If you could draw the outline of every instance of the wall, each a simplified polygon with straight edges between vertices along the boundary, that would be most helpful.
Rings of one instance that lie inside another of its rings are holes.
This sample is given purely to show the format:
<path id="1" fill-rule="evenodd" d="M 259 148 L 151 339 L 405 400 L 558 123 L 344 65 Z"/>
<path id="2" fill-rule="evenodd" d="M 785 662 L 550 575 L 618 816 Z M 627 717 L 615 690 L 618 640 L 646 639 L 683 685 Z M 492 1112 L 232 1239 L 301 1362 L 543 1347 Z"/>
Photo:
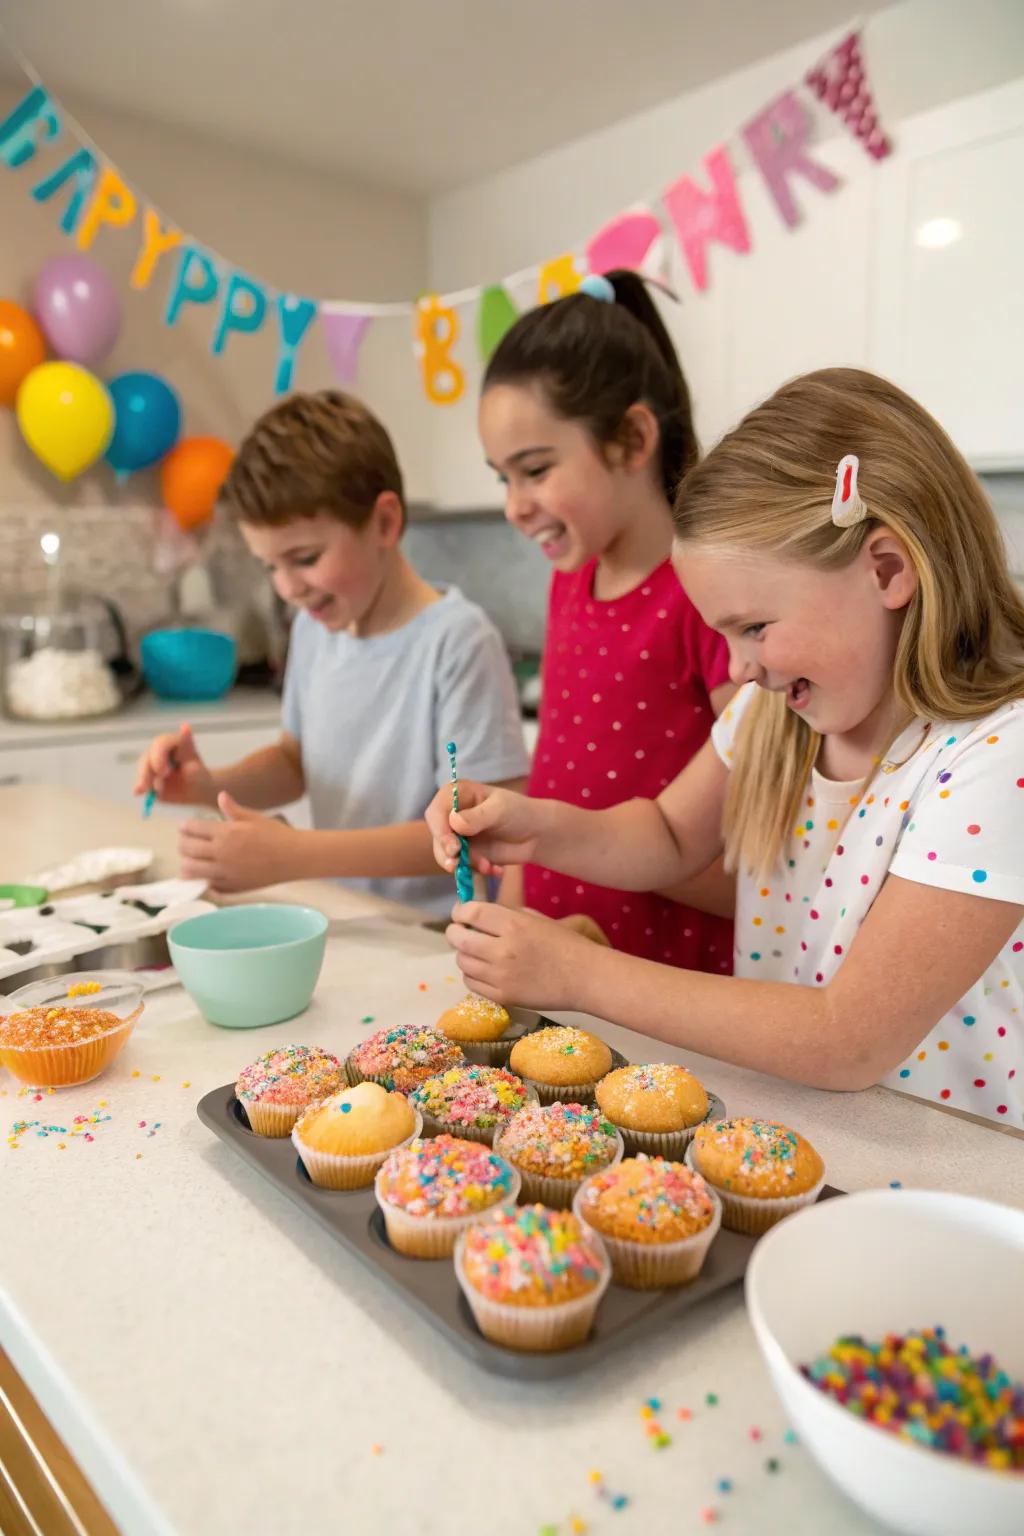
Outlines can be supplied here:
<path id="1" fill-rule="evenodd" d="M 64 104 L 123 173 L 170 217 L 222 254 L 274 285 L 321 297 L 404 298 L 422 288 L 426 265 L 426 208 L 415 199 L 346 181 L 139 119 L 129 118 L 69 100 Z M 79 578 L 122 597 L 136 626 L 162 617 L 166 607 L 166 579 L 153 574 L 159 498 L 156 475 L 142 472 L 120 491 L 103 465 L 64 488 L 28 453 L 11 412 L 0 412 L 0 597 L 38 574 L 38 537 L 63 507 L 71 557 Z M 271 404 L 275 352 L 269 323 L 258 337 L 232 337 L 220 359 L 209 354 L 213 316 L 196 305 L 171 329 L 163 321 L 171 262 L 159 268 L 147 293 L 133 293 L 126 280 L 138 248 L 133 231 L 103 231 L 92 252 L 116 279 L 123 297 L 123 334 L 98 371 L 107 377 L 138 366 L 164 374 L 182 397 L 187 434 L 210 433 L 237 442 L 257 414 Z M 431 408 L 424 401 L 411 352 L 408 321 L 376 323 L 365 340 L 358 389 L 393 432 L 413 498 L 429 497 Z M 75 248 L 60 230 L 57 204 L 36 205 L 28 187 L 64 157 L 55 145 L 15 173 L 0 167 L 0 295 L 27 302 L 32 278 L 47 259 Z M 296 386 L 317 389 L 335 382 L 315 325 L 298 354 Z M 20 87 L 0 83 L 0 119 L 22 96 Z M 94 508 L 75 523 L 75 512 Z"/>
<path id="2" fill-rule="evenodd" d="M 684 169 L 696 170 L 707 150 L 733 135 L 756 108 L 799 77 L 813 59 L 842 35 L 832 32 L 475 185 L 434 200 L 430 212 L 430 270 L 432 285 L 440 290 L 499 277 L 574 246 L 632 200 L 670 184 Z M 969 6 L 944 0 L 908 0 L 873 15 L 865 28 L 865 49 L 872 83 L 885 120 L 893 125 L 906 117 L 1024 73 L 1024 7 L 1019 0 L 979 0 Z M 435 487 L 440 498 L 461 505 L 497 505 L 494 481 L 483 468 L 475 440 L 474 417 L 480 370 L 470 362 L 465 400 L 437 413 L 433 452 Z M 664 308 L 694 383 L 698 432 L 702 425 L 701 400 L 719 387 L 708 352 L 715 321 L 714 292 L 696 298 L 687 279 L 683 282 L 684 305 Z M 845 137 L 829 141 L 820 156 L 848 179 L 871 176 L 871 166 Z M 786 238 L 794 260 L 828 261 L 812 218 Z M 713 254 L 718 272 L 744 259 L 718 247 Z M 730 146 L 741 180 L 748 171 L 741 151 Z M 851 184 L 843 193 L 848 209 L 857 207 L 857 189 Z M 833 132 L 830 120 L 819 113 L 822 135 Z M 466 361 L 471 349 L 462 347 L 459 360 Z M 686 47 L 682 31 L 675 46 Z"/>

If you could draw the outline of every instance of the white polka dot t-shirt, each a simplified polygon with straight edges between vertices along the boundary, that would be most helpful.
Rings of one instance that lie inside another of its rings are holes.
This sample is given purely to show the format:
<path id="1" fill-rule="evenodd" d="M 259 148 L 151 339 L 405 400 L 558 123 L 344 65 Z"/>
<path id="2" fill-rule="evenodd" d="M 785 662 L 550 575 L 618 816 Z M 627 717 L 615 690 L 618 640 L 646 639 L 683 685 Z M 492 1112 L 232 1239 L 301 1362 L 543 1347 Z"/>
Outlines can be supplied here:
<path id="1" fill-rule="evenodd" d="M 776 874 L 762 882 L 740 874 L 737 893 L 735 975 L 759 979 L 820 986 L 832 980 L 887 875 L 1024 906 L 1024 701 L 1019 699 L 979 721 L 952 723 L 913 722 L 891 747 L 886 761 L 903 765 L 877 773 L 861 795 L 862 783 L 840 784 L 812 772 L 802 810 Z M 988 969 L 885 1081 L 885 1085 L 1020 1127 L 1024 1122 L 1024 921 Z M 712 730 L 717 751 L 727 765 L 732 759 L 736 729 L 757 685 L 748 683 Z"/>

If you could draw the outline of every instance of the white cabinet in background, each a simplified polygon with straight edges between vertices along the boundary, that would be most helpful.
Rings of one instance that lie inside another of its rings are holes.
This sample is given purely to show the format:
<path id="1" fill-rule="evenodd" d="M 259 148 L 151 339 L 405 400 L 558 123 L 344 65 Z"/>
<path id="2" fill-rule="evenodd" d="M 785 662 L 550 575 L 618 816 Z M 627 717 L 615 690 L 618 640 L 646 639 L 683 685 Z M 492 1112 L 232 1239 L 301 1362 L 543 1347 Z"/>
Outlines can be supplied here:
<path id="1" fill-rule="evenodd" d="M 1018 81 L 916 117 L 898 128 L 898 153 L 881 166 L 876 197 L 871 354 L 873 367 L 902 386 L 933 413 L 976 469 L 1003 469 L 1024 467 L 1024 195 L 1024 81 Z"/>

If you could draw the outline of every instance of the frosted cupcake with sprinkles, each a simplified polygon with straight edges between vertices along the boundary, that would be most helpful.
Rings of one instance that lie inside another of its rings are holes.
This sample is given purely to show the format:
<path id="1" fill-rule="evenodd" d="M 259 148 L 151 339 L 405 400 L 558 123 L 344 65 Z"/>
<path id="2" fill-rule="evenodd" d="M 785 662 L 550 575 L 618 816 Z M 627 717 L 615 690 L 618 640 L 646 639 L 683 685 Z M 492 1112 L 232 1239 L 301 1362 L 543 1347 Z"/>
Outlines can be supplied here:
<path id="1" fill-rule="evenodd" d="M 798 1133 L 776 1122 L 747 1118 L 713 1121 L 699 1127 L 686 1153 L 686 1163 L 706 1180 L 722 1201 L 724 1227 L 756 1237 L 793 1212 L 815 1202 L 824 1186 L 824 1163 L 814 1147 Z"/>
<path id="2" fill-rule="evenodd" d="M 251 1129 L 258 1135 L 273 1138 L 286 1138 L 300 1116 L 309 1105 L 325 1098 L 347 1084 L 345 1069 L 338 1058 L 318 1048 L 291 1044 L 263 1054 L 242 1070 L 236 1083 L 235 1094 L 245 1113 Z"/>
<path id="3" fill-rule="evenodd" d="M 501 1207 L 491 1219 L 473 1225 L 458 1241 L 455 1252 L 456 1276 L 482 1333 L 491 1341 L 515 1350 L 546 1352 L 570 1348 L 585 1341 L 610 1278 L 610 1266 L 600 1238 L 584 1230 L 574 1215 L 535 1204 L 519 1208 Z"/>
<path id="4" fill-rule="evenodd" d="M 709 1113 L 709 1096 L 702 1084 L 685 1067 L 664 1063 L 632 1064 L 609 1073 L 597 1086 L 596 1101 L 607 1117 L 621 1132 L 628 1152 L 640 1152 L 668 1158 L 681 1158 L 698 1125 Z"/>
<path id="5" fill-rule="evenodd" d="M 495 1151 L 509 1160 L 522 1176 L 524 1197 L 530 1201 L 539 1201 L 554 1208 L 569 1208 L 577 1189 L 587 1176 L 619 1161 L 623 1153 L 622 1137 L 595 1106 L 557 1103 L 549 1105 L 528 1105 L 515 1114 L 495 1138 Z"/>
<path id="6" fill-rule="evenodd" d="M 486 1218 L 496 1205 L 517 1200 L 520 1184 L 519 1176 L 508 1163 L 481 1144 L 445 1134 L 428 1140 L 419 1138 L 389 1156 L 376 1177 L 375 1190 L 392 1247 L 407 1256 L 426 1260 L 450 1257 L 460 1234 L 473 1222 Z"/>
<path id="7" fill-rule="evenodd" d="M 347 1059 L 347 1069 L 350 1082 L 372 1081 L 388 1089 L 408 1093 L 432 1076 L 464 1062 L 465 1058 L 459 1046 L 433 1028 L 417 1025 L 403 1025 L 380 1030 L 353 1048 Z"/>
<path id="8" fill-rule="evenodd" d="M 499 1004 L 473 993 L 468 993 L 464 998 L 443 1013 L 437 1021 L 437 1029 L 460 1046 L 468 1060 L 484 1065 L 507 1065 L 513 1042 L 502 1038 L 510 1027 L 512 1021 L 509 1012 Z"/>
<path id="9" fill-rule="evenodd" d="M 628 1159 L 587 1179 L 577 1192 L 572 1209 L 585 1226 L 598 1232 L 606 1245 L 616 1282 L 637 1289 L 655 1289 L 687 1283 L 697 1277 L 721 1223 L 721 1201 L 698 1174 L 680 1163 L 642 1156 Z"/>
<path id="10" fill-rule="evenodd" d="M 410 1102 L 423 1116 L 425 1134 L 429 1136 L 443 1131 L 492 1146 L 496 1134 L 526 1103 L 537 1099 L 536 1092 L 511 1072 L 501 1068 L 471 1064 L 452 1068 L 443 1074 L 428 1079 L 411 1093 Z"/>

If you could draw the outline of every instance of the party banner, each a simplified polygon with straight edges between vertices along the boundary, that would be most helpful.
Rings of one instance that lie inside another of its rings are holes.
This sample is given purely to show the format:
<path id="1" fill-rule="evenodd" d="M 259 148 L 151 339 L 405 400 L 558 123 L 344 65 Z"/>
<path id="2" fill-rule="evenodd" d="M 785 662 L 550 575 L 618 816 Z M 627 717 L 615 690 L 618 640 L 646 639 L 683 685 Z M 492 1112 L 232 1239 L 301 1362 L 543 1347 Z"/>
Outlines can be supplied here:
<path id="1" fill-rule="evenodd" d="M 585 275 L 630 268 L 653 280 L 663 279 L 668 242 L 675 241 L 696 294 L 708 291 L 721 248 L 746 258 L 757 251 L 729 143 L 711 148 L 698 169 L 685 169 L 669 186 L 629 204 L 577 248 L 560 251 L 533 267 L 451 293 L 381 304 L 316 299 L 278 290 L 221 256 L 170 220 L 110 162 L 48 90 L 29 64 L 11 49 L 29 84 L 24 97 L 0 124 L 0 166 L 21 177 L 31 198 L 52 209 L 57 224 L 83 254 L 103 238 L 134 241 L 135 257 L 128 283 L 140 292 L 164 281 L 163 316 L 170 327 L 190 313 L 207 326 L 212 355 L 241 352 L 247 338 L 270 327 L 277 352 L 271 387 L 278 395 L 291 389 L 308 338 L 317 322 L 327 356 L 339 384 L 348 387 L 356 381 L 361 347 L 374 320 L 411 316 L 413 353 L 426 399 L 437 405 L 452 405 L 464 395 L 466 378 L 457 354 L 464 331 L 459 310 L 476 308 L 475 343 L 485 362 L 517 318 L 523 295 L 542 305 L 577 293 Z M 836 193 L 842 182 L 813 152 L 815 103 L 838 118 L 876 162 L 893 153 L 870 88 L 861 34 L 854 30 L 740 127 L 734 140 L 768 190 L 780 220 L 791 230 L 807 217 L 815 196 Z"/>

